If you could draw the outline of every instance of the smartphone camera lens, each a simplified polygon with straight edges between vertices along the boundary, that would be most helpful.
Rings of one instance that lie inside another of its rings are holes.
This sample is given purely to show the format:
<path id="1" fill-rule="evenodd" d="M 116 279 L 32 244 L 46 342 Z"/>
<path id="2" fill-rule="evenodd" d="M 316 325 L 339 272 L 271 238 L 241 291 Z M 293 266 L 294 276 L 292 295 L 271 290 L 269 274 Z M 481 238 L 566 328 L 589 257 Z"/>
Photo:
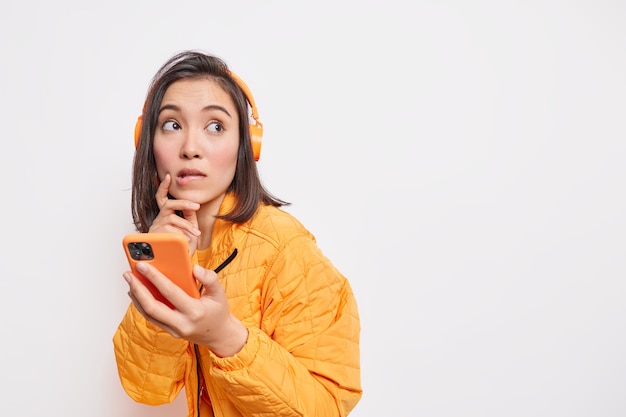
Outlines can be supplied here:
<path id="1" fill-rule="evenodd" d="M 135 242 L 128 245 L 130 253 L 133 259 L 138 260 L 150 260 L 154 258 L 154 255 L 151 247 L 148 243 L 142 242 Z"/>

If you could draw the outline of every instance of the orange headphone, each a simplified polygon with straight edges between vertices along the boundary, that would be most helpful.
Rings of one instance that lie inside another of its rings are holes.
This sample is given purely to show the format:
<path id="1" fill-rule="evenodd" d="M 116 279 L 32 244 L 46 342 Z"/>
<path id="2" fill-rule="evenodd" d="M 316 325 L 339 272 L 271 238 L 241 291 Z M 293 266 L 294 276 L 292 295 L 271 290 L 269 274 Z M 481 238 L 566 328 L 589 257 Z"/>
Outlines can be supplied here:
<path id="1" fill-rule="evenodd" d="M 233 79 L 243 92 L 251 108 L 252 117 L 254 120 L 254 124 L 250 124 L 249 127 L 250 137 L 254 160 L 258 161 L 260 157 L 261 146 L 263 133 L 263 126 L 258 117 L 258 111 L 252 94 L 248 86 L 244 82 L 244 81 L 231 71 L 230 74 Z M 139 142 L 142 126 L 142 120 L 143 114 L 138 117 L 135 127 L 134 136 L 135 149 L 137 147 Z"/>

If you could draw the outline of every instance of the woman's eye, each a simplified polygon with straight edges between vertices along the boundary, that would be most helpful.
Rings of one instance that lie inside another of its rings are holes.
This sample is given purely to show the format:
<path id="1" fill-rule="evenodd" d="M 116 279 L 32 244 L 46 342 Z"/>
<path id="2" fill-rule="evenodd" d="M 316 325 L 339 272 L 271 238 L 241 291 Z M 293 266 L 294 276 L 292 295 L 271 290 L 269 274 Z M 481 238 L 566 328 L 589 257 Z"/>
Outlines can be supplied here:
<path id="1" fill-rule="evenodd" d="M 208 126 L 207 128 L 209 132 L 215 133 L 219 133 L 223 131 L 224 129 L 221 123 L 217 122 L 211 122 Z"/>
<path id="2" fill-rule="evenodd" d="M 163 125 L 163 130 L 169 131 L 178 130 L 181 128 L 180 126 L 177 122 L 173 121 L 166 121 Z"/>

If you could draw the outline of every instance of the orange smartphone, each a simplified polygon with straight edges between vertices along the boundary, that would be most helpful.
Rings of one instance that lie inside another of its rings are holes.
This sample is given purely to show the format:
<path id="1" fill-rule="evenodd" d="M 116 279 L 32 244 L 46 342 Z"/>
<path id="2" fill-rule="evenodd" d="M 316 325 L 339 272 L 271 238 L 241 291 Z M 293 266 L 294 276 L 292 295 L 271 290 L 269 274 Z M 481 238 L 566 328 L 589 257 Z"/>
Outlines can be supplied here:
<path id="1" fill-rule="evenodd" d="M 200 297 L 199 289 L 193 274 L 193 267 L 186 238 L 180 233 L 136 233 L 126 235 L 122 241 L 125 253 L 132 271 L 138 278 L 151 292 L 155 298 L 173 309 L 175 308 L 158 290 L 151 282 L 137 271 L 136 266 L 137 262 L 146 262 L 151 264 L 181 288 L 189 295 L 196 298 Z"/>

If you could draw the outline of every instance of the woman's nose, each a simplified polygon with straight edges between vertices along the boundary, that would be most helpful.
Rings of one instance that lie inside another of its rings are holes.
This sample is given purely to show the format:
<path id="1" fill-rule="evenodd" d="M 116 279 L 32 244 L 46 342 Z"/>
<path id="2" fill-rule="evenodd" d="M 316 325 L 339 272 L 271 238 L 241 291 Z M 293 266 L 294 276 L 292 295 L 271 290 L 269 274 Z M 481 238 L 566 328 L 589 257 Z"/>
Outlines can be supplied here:
<path id="1" fill-rule="evenodd" d="M 185 136 L 184 141 L 181 147 L 181 158 L 186 159 L 201 158 L 201 153 L 199 145 L 199 139 L 200 133 L 199 133 L 192 129 L 187 129 Z"/>

